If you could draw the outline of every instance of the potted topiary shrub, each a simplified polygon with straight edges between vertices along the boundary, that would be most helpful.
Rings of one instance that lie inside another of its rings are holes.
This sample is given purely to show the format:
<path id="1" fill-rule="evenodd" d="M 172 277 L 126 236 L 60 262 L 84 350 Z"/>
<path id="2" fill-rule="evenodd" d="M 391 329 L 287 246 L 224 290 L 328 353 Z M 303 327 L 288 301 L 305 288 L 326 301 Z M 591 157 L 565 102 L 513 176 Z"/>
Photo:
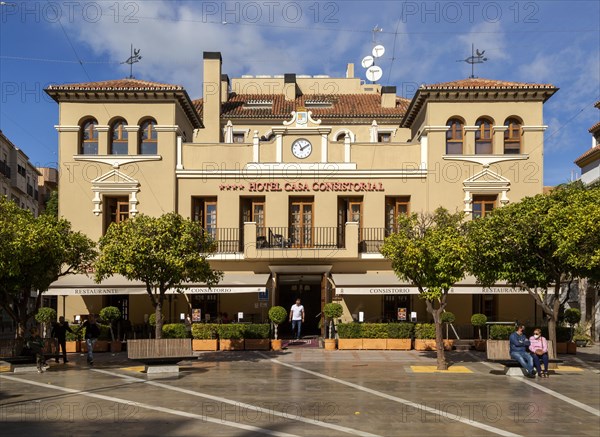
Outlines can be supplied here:
<path id="1" fill-rule="evenodd" d="M 270 328 L 269 324 L 250 324 L 248 325 L 244 325 L 243 335 L 244 337 L 244 346 L 245 350 L 270 350 L 270 342 L 269 338 Z"/>
<path id="2" fill-rule="evenodd" d="M 581 311 L 576 308 L 569 308 L 564 311 L 564 321 L 569 324 L 570 331 L 570 335 L 566 345 L 566 349 L 567 353 L 572 354 L 576 354 L 576 349 L 577 345 L 573 341 L 574 329 L 576 325 L 580 323 L 581 317 Z"/>
<path id="3" fill-rule="evenodd" d="M 336 346 L 335 342 L 335 338 L 333 338 L 332 332 L 335 328 L 335 319 L 339 318 L 343 313 L 343 308 L 341 304 L 332 302 L 324 305 L 323 312 L 327 321 L 329 321 L 329 326 L 328 337 L 324 341 L 325 350 L 335 350 Z"/>
<path id="4" fill-rule="evenodd" d="M 478 329 L 478 338 L 474 342 L 475 349 L 479 351 L 486 351 L 486 341 L 482 337 L 481 328 L 486 325 L 487 321 L 487 316 L 483 314 L 478 313 L 472 315 L 471 320 L 471 324 Z"/>
<path id="5" fill-rule="evenodd" d="M 445 348 L 449 347 L 451 351 L 455 340 L 451 340 L 447 337 L 449 337 L 449 325 L 454 322 L 456 318 L 453 312 L 446 311 L 441 314 L 441 321 L 444 325 L 445 323 L 446 333 L 446 339 L 444 340 L 444 344 Z"/>
<path id="6" fill-rule="evenodd" d="M 106 322 L 107 322 L 109 327 L 111 336 L 110 351 L 114 353 L 121 352 L 122 348 L 121 341 L 115 338 L 113 326 L 121 317 L 121 312 L 117 307 L 113 306 L 109 306 L 102 309 L 99 314 L 101 319 Z"/>
<path id="7" fill-rule="evenodd" d="M 274 326 L 274 338 L 271 342 L 271 348 L 276 351 L 281 351 L 282 347 L 281 339 L 278 339 L 278 325 L 286 321 L 287 319 L 287 312 L 284 307 L 278 306 L 274 306 L 269 309 L 268 315 L 270 319 Z"/>
<path id="8" fill-rule="evenodd" d="M 192 326 L 192 347 L 194 351 L 214 351 L 218 350 L 218 345 L 217 332 L 218 324 L 208 323 L 194 323 Z"/>
<path id="9" fill-rule="evenodd" d="M 42 334 L 42 338 L 48 338 L 48 329 L 50 326 L 50 324 L 56 321 L 56 316 L 57 316 L 56 312 L 53 308 L 47 307 L 40 307 L 35 315 L 35 320 L 42 325 L 42 329 L 41 330 Z"/>

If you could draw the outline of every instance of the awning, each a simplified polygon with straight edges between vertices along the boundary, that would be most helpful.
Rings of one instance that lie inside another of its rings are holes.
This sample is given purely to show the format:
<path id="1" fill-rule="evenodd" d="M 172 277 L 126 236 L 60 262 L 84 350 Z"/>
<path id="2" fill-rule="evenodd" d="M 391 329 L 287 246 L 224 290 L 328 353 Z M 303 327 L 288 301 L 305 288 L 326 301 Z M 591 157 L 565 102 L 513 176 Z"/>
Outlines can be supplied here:
<path id="1" fill-rule="evenodd" d="M 99 284 L 95 283 L 91 275 L 81 274 L 63 276 L 51 285 L 44 295 L 48 296 L 69 295 L 125 295 L 146 294 L 145 284 L 140 281 L 130 281 L 120 275 L 114 275 L 106 279 Z M 256 274 L 252 272 L 236 272 L 234 273 L 225 273 L 223 278 L 217 286 L 209 287 L 204 284 L 189 284 L 183 293 L 190 294 L 218 294 L 253 293 L 264 292 L 270 274 Z M 166 294 L 174 294 L 178 291 L 169 289 Z"/>
<path id="2" fill-rule="evenodd" d="M 369 272 L 360 274 L 332 274 L 332 278 L 335 285 L 335 292 L 337 296 L 352 295 L 396 295 L 419 294 L 418 288 L 405 282 L 401 282 L 395 274 L 391 272 Z M 490 287 L 483 287 L 472 284 L 460 284 L 450 289 L 449 294 L 527 294 L 527 291 L 505 285 L 498 285 Z"/>

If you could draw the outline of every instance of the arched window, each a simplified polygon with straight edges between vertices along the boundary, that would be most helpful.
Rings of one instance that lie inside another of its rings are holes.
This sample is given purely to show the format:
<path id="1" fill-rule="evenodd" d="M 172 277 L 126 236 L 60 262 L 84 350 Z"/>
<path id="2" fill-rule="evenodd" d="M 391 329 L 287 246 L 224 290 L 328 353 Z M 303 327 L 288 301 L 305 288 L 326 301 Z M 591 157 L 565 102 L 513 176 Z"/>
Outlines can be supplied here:
<path id="1" fill-rule="evenodd" d="M 82 123 L 81 127 L 80 136 L 80 148 L 79 153 L 85 155 L 98 155 L 98 132 L 96 128 L 98 122 L 94 119 L 88 119 Z"/>
<path id="2" fill-rule="evenodd" d="M 157 155 L 157 133 L 155 129 L 157 123 L 151 119 L 143 122 L 141 126 L 139 137 L 139 154 L 144 155 Z"/>
<path id="3" fill-rule="evenodd" d="M 475 132 L 475 154 L 493 154 L 492 137 L 492 121 L 486 118 L 481 118 L 476 121 L 477 130 Z"/>
<path id="4" fill-rule="evenodd" d="M 456 118 L 452 118 L 446 123 L 449 128 L 446 132 L 446 154 L 455 154 L 459 155 L 463 154 L 464 124 L 462 120 Z"/>
<path id="5" fill-rule="evenodd" d="M 521 121 L 513 117 L 506 119 L 504 124 L 507 128 L 504 133 L 504 154 L 521 154 Z"/>
<path id="6" fill-rule="evenodd" d="M 338 135 L 335 140 L 336 141 L 340 142 L 344 142 L 346 137 L 346 133 L 344 132 L 343 132 L 339 134 Z"/>
<path id="7" fill-rule="evenodd" d="M 112 123 L 111 128 L 110 137 L 109 154 L 120 155 L 124 155 L 128 154 L 128 134 L 125 128 L 126 124 L 125 120 L 120 119 Z"/>

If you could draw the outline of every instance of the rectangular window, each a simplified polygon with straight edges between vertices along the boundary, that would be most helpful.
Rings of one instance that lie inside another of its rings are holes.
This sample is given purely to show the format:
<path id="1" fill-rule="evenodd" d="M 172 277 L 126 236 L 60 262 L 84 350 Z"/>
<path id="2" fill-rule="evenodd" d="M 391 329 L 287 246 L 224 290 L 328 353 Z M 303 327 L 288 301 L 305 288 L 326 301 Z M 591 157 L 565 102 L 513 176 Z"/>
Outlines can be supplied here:
<path id="1" fill-rule="evenodd" d="M 216 240 L 217 234 L 217 197 L 194 197 L 192 200 L 192 220 L 199 222 L 201 227 L 208 233 L 213 240 Z"/>
<path id="2" fill-rule="evenodd" d="M 129 201 L 128 197 L 105 197 L 104 202 L 104 234 L 107 231 L 109 226 L 113 223 L 117 224 L 129 218 Z"/>
<path id="3" fill-rule="evenodd" d="M 384 143 L 388 143 L 391 142 L 391 133 L 387 132 L 382 132 L 378 133 L 378 142 Z"/>
<path id="4" fill-rule="evenodd" d="M 410 196 L 398 196 L 396 197 L 386 197 L 385 204 L 385 221 L 386 235 L 395 232 L 397 223 L 397 217 L 401 215 L 409 215 Z"/>
<path id="5" fill-rule="evenodd" d="M 297 247 L 313 247 L 313 242 L 314 231 L 313 227 L 314 219 L 313 213 L 314 203 L 314 198 L 290 198 L 289 203 L 289 223 L 290 227 L 289 232 L 289 238 L 292 246 Z"/>
<path id="6" fill-rule="evenodd" d="M 363 199 L 360 197 L 354 198 L 338 197 L 338 215 L 337 238 L 338 247 L 343 247 L 345 244 L 345 226 L 347 222 L 355 222 L 359 224 L 359 237 L 362 241 L 363 208 Z"/>
<path id="7" fill-rule="evenodd" d="M 483 217 L 493 211 L 495 207 L 497 199 L 497 195 L 474 195 L 472 203 L 472 218 L 478 218 Z"/>

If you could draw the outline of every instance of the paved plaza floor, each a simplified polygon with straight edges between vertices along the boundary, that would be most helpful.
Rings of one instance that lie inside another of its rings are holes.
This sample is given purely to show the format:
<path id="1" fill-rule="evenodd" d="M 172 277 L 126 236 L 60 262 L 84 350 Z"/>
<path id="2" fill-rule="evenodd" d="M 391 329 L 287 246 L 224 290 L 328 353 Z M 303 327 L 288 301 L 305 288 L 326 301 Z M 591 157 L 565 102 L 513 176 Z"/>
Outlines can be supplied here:
<path id="1" fill-rule="evenodd" d="M 485 362 L 485 355 L 479 352 L 450 352 L 446 354 L 452 364 L 448 372 L 435 372 L 435 353 L 411 351 L 327 351 L 320 349 L 290 349 L 280 352 L 200 352 L 198 359 L 183 362 L 179 375 L 163 377 L 147 375 L 139 363 L 127 361 L 126 352 L 97 354 L 94 367 L 87 366 L 83 355 L 71 354 L 69 364 L 54 364 L 44 373 L 11 373 L 0 362 L 0 436 L 44 435 L 59 436 L 105 435 L 118 436 L 346 436 L 350 435 L 367 436 L 599 436 L 600 429 L 600 347 L 578 349 L 578 354 L 559 356 L 566 361 L 546 379 L 532 379 L 505 376 L 500 365 Z"/>

